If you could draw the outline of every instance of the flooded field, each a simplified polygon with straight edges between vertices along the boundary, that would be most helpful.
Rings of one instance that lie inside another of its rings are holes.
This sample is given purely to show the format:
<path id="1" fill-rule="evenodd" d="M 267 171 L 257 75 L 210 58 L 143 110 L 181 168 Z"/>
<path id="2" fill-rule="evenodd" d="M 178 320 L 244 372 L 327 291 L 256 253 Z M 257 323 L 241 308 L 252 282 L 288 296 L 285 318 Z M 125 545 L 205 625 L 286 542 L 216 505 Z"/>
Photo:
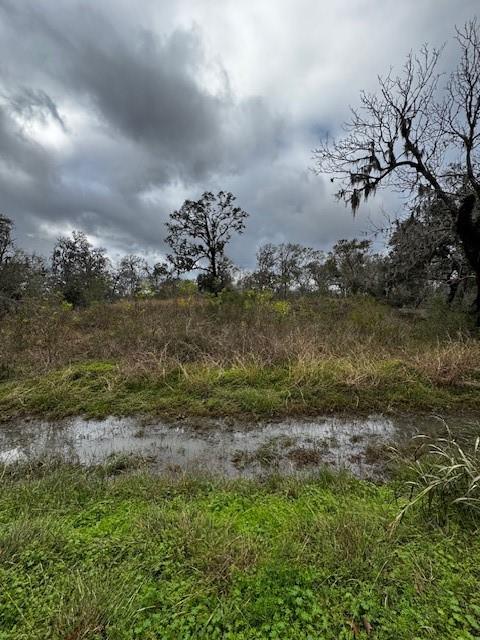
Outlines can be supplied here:
<path id="1" fill-rule="evenodd" d="M 224 420 L 201 419 L 170 422 L 148 422 L 132 418 L 110 418 L 103 420 L 87 420 L 75 418 L 59 422 L 49 422 L 37 420 L 23 421 L 2 425 L 0 429 L 0 463 L 5 464 L 53 456 L 87 465 L 100 463 L 120 457 L 135 456 L 159 471 L 185 471 L 206 472 L 232 477 L 261 475 L 272 471 L 284 474 L 311 472 L 322 465 L 347 469 L 361 477 L 379 477 L 383 476 L 389 446 L 406 444 L 417 433 L 439 434 L 445 431 L 446 422 L 438 417 L 405 416 L 393 418 L 380 415 L 373 415 L 366 418 L 323 417 L 325 418 L 248 423 Z M 460 434 L 478 431 L 478 422 L 473 419 L 448 419 L 448 427 Z"/>

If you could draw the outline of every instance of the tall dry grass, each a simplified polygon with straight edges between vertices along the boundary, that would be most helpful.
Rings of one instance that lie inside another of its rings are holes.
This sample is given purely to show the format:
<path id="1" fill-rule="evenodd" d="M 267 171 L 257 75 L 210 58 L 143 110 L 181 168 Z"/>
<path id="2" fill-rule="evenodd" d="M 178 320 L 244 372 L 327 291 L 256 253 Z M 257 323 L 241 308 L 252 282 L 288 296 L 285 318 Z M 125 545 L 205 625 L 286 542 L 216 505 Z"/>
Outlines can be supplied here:
<path id="1" fill-rule="evenodd" d="M 410 318 L 392 309 L 368 299 L 305 298 L 286 302 L 277 302 L 266 296 L 237 295 L 213 300 L 196 296 L 166 300 L 126 302 L 94 306 L 84 310 L 73 310 L 65 306 L 33 303 L 0 321 L 0 377 L 7 379 L 46 372 L 74 363 L 92 361 L 112 361 L 120 364 L 121 368 L 134 373 L 163 372 L 192 363 L 223 367 L 256 365 L 265 367 L 281 364 L 308 365 L 341 358 L 352 363 L 352 376 L 369 375 L 371 364 L 383 360 L 396 360 L 422 374 L 435 384 L 480 383 L 480 345 L 463 316 L 446 312 L 426 319 Z"/>

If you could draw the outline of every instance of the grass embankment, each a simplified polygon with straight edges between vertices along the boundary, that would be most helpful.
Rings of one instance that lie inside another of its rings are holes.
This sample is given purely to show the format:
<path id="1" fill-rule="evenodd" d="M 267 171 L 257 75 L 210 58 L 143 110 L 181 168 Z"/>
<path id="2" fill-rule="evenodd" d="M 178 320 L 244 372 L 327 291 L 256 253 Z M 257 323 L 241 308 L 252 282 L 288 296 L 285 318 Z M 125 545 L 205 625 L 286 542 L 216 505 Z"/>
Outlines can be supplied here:
<path id="1" fill-rule="evenodd" d="M 0 411 L 3 419 L 23 415 L 37 415 L 54 418 L 76 415 L 103 417 L 110 415 L 156 414 L 168 416 L 191 415 L 242 416 L 267 416 L 349 411 L 356 412 L 405 410 L 430 411 L 474 410 L 480 408 L 480 389 L 467 386 L 437 385 L 413 368 L 395 359 L 364 364 L 338 359 L 306 366 L 302 365 L 261 367 L 247 366 L 224 368 L 213 366 L 189 365 L 163 374 L 125 375 L 119 366 L 107 363 L 96 363 L 70 366 L 62 370 L 25 380 L 0 385 Z"/>
<path id="2" fill-rule="evenodd" d="M 160 478 L 145 474 L 106 476 L 103 471 L 63 467 L 47 470 L 6 472 L 1 480 L 0 509 L 0 639 L 64 639 L 75 640 L 188 639 L 319 638 L 336 640 L 357 638 L 470 640 L 480 636 L 480 540 L 472 525 L 451 520 L 448 531 L 428 525 L 419 510 L 412 509 L 393 533 L 388 528 L 403 502 L 396 499 L 393 486 L 380 486 L 326 473 L 310 481 L 271 478 L 263 483 Z"/>
<path id="3" fill-rule="evenodd" d="M 427 318 L 410 318 L 368 299 L 298 299 L 291 302 L 274 301 L 264 296 L 242 295 L 211 300 L 196 298 L 104 305 L 81 311 L 52 306 L 32 306 L 2 320 L 0 335 L 0 418 L 31 414 L 59 417 L 75 414 L 95 415 L 144 413 L 206 415 L 274 415 L 338 411 L 436 410 L 478 409 L 480 405 L 480 343 L 463 315 L 441 308 L 431 309 Z"/>

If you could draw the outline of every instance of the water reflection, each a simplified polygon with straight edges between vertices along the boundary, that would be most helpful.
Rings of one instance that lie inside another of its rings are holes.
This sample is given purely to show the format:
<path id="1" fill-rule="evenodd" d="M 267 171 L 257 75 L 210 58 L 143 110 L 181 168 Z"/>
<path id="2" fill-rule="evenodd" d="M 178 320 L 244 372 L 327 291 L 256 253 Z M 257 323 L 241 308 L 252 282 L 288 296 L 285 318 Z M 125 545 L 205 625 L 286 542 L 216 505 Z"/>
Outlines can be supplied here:
<path id="1" fill-rule="evenodd" d="M 366 418 L 327 417 L 323 418 L 250 423 L 203 419 L 172 422 L 147 422 L 134 418 L 108 418 L 104 420 L 87 420 L 76 418 L 59 422 L 23 421 L 2 425 L 0 429 L 0 463 L 6 464 L 47 456 L 55 456 L 86 464 L 101 463 L 114 454 L 136 454 L 148 459 L 156 470 L 163 471 L 172 469 L 216 473 L 230 477 L 258 475 L 271 471 L 287 474 L 311 471 L 320 465 L 349 469 L 356 475 L 364 477 L 381 475 L 385 462 L 387 445 L 404 442 L 416 433 L 438 433 L 445 429 L 445 423 L 436 417 L 405 416 L 396 418 L 374 415 Z M 476 420 L 449 419 L 450 428 L 459 431 L 478 430 Z"/>

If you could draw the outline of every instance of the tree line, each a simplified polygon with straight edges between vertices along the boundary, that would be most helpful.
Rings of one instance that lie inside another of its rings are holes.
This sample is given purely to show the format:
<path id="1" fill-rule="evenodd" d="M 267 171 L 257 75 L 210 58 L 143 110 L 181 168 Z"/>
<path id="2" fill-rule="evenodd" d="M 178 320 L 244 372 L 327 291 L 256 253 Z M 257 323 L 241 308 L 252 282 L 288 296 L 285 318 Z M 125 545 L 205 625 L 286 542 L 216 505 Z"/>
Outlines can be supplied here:
<path id="1" fill-rule="evenodd" d="M 151 266 L 141 256 L 125 256 L 114 269 L 104 250 L 92 247 L 81 230 L 57 240 L 50 262 L 17 249 L 13 241 L 12 221 L 0 215 L 0 309 L 12 308 L 34 292 L 55 293 L 74 306 L 83 306 L 95 301 L 138 296 L 171 295 L 183 287 L 182 275 L 195 273 L 198 290 L 216 295 L 227 287 L 269 290 L 282 297 L 296 293 L 319 292 L 334 295 L 369 294 L 398 305 L 418 305 L 433 293 L 443 292 L 449 302 L 470 301 L 480 322 L 480 105 L 480 25 L 475 17 L 457 30 L 458 64 L 450 74 L 440 70 L 441 50 L 425 46 L 417 53 L 409 54 L 400 73 L 379 77 L 377 93 L 361 92 L 359 109 L 352 109 L 351 119 L 345 125 L 345 135 L 337 140 L 326 139 L 314 153 L 317 174 L 327 174 L 338 187 L 336 196 L 355 211 L 384 186 L 401 192 L 406 201 L 407 216 L 389 227 L 387 252 L 373 253 L 371 240 L 340 240 L 328 253 L 291 243 L 263 246 L 258 250 L 256 268 L 250 273 L 238 273 L 225 251 L 233 235 L 243 233 L 248 215 L 229 192 L 205 192 L 198 201 L 186 200 L 180 209 L 172 213 L 167 224 L 166 242 L 170 249 L 165 261 Z"/>
<path id="2" fill-rule="evenodd" d="M 79 230 L 58 238 L 49 260 L 27 253 L 16 247 L 13 237 L 13 222 L 4 216 L 0 216 L 0 311 L 13 310 L 26 299 L 55 296 L 75 307 L 83 307 L 96 302 L 156 297 L 172 297 L 187 291 L 197 291 L 215 295 L 226 289 L 267 291 L 281 298 L 297 295 L 317 294 L 339 296 L 368 295 L 398 306 L 417 306 L 439 291 L 451 303 L 463 303 L 473 296 L 475 278 L 450 218 L 437 202 L 425 205 L 413 215 L 391 227 L 387 251 L 374 253 L 372 239 L 341 239 L 328 252 L 294 243 L 266 244 L 257 249 L 255 269 L 248 272 L 239 270 L 227 256 L 226 249 L 234 233 L 243 233 L 248 214 L 235 204 L 235 196 L 222 191 L 217 194 L 207 192 L 197 201 L 187 200 L 179 210 L 172 213 L 168 222 L 166 241 L 171 251 L 163 262 L 151 264 L 140 255 L 126 255 L 114 266 L 103 249 L 92 246 L 85 234 Z M 184 279 L 193 273 L 197 274 L 195 279 Z"/>

